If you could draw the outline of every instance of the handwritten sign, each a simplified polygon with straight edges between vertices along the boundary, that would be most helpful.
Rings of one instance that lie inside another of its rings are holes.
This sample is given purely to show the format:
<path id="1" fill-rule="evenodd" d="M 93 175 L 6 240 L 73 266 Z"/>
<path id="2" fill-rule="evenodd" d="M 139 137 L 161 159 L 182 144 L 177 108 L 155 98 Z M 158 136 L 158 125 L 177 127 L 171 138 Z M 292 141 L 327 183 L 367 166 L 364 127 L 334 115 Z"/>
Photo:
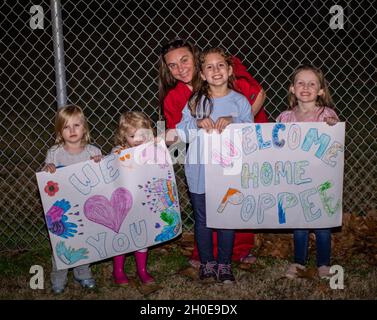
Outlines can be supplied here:
<path id="1" fill-rule="evenodd" d="M 58 269 L 64 269 L 105 259 L 114 256 L 142 249 L 174 238 L 182 232 L 182 227 L 176 182 L 170 156 L 164 142 L 157 144 L 151 143 L 132 148 L 118 151 L 106 157 L 97 163 L 91 160 L 59 169 L 53 174 L 40 171 L 36 175 L 53 252 Z"/>
<path id="2" fill-rule="evenodd" d="M 339 123 L 333 126 L 318 122 L 299 123 L 237 124 L 229 126 L 221 135 L 204 133 L 206 158 L 207 162 L 205 169 L 207 226 L 215 228 L 237 229 L 320 228 L 340 226 L 342 221 L 342 207 L 345 123 Z"/>

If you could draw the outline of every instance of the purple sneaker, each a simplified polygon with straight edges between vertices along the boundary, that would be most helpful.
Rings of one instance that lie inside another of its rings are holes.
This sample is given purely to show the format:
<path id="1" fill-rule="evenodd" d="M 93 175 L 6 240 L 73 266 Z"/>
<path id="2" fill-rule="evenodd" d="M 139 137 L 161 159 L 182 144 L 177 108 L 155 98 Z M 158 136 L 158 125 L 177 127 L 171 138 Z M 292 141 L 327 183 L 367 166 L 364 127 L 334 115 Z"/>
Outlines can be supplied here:
<path id="1" fill-rule="evenodd" d="M 217 271 L 216 273 L 217 267 L 217 262 L 215 261 L 210 261 L 205 264 L 201 263 L 199 269 L 199 279 L 203 281 L 206 281 L 217 280 Z"/>

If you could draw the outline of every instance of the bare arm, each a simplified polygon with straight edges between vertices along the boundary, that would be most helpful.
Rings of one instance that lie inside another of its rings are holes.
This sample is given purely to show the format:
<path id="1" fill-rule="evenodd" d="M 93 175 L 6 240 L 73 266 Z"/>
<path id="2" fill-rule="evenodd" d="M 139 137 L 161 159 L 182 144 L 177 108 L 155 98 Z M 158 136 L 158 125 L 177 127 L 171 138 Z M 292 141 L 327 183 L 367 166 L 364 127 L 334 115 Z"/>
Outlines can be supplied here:
<path id="1" fill-rule="evenodd" d="M 255 116 L 259 111 L 263 105 L 264 101 L 265 101 L 266 95 L 266 94 L 262 87 L 261 89 L 257 96 L 255 101 L 252 106 L 253 115 Z"/>

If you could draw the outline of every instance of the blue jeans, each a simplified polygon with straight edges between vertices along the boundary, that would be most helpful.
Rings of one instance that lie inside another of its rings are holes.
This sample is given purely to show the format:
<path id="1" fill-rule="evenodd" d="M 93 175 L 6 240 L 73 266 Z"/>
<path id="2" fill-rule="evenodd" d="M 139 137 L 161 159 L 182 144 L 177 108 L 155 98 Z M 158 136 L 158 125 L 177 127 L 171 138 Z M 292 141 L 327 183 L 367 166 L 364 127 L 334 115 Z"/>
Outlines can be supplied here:
<path id="1" fill-rule="evenodd" d="M 195 233 L 195 239 L 197 243 L 198 251 L 201 263 L 205 263 L 210 261 L 214 261 L 213 246 L 212 229 L 206 226 L 206 215 L 205 194 L 190 193 L 191 201 L 194 213 L 195 221 L 195 225 L 194 229 Z M 227 229 L 217 229 L 218 249 L 218 264 L 230 264 L 233 251 L 234 237 L 235 231 Z"/>
<path id="2" fill-rule="evenodd" d="M 330 265 L 331 248 L 331 229 L 314 229 L 316 240 L 316 262 L 318 267 L 325 265 L 328 266 Z M 293 231 L 294 235 L 294 262 L 305 266 L 308 256 L 309 236 L 309 230 L 303 229 L 297 229 Z"/>

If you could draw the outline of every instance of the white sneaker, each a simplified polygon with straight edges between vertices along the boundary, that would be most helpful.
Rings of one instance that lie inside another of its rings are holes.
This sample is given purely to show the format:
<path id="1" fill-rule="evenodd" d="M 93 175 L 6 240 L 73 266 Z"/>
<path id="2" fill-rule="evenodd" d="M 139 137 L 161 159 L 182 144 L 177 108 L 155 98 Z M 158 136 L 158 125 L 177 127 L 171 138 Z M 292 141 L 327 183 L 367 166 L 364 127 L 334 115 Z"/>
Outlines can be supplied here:
<path id="1" fill-rule="evenodd" d="M 318 274 L 321 279 L 330 279 L 332 275 L 330 272 L 330 267 L 328 266 L 323 265 L 318 268 Z"/>
<path id="2" fill-rule="evenodd" d="M 290 265 L 285 275 L 286 278 L 292 279 L 297 278 L 298 274 L 297 270 L 300 269 L 300 270 L 304 270 L 306 269 L 305 266 L 304 266 L 300 264 L 294 263 Z"/>

